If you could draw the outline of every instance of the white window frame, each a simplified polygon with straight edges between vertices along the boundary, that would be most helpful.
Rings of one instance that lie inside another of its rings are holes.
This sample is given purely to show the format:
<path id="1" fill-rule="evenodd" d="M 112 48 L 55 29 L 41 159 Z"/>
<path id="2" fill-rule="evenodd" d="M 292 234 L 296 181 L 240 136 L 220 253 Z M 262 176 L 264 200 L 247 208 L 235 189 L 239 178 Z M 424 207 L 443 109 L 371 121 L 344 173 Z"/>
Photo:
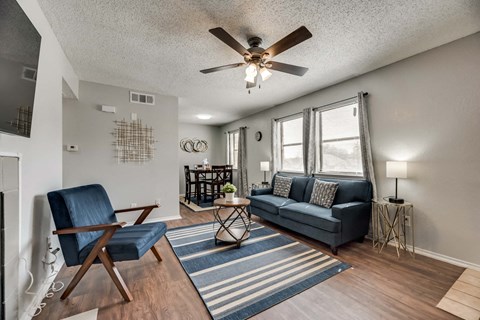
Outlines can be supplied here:
<path id="1" fill-rule="evenodd" d="M 227 163 L 233 166 L 233 169 L 236 170 L 238 169 L 238 149 L 239 129 L 227 132 Z M 235 145 L 234 140 L 236 139 L 237 141 L 237 149 L 235 149 Z M 235 157 L 237 161 L 235 162 Z M 236 158 L 235 156 L 236 153 Z"/>
<path id="2" fill-rule="evenodd" d="M 314 113 L 315 123 L 315 175 L 335 176 L 354 177 L 364 177 L 363 167 L 361 172 L 348 172 L 326 171 L 321 171 L 322 165 L 322 147 L 323 143 L 358 140 L 361 148 L 360 131 L 360 122 L 359 125 L 359 131 L 358 136 L 340 138 L 336 139 L 332 139 L 326 140 L 321 141 L 320 135 L 322 122 L 321 119 L 321 113 L 327 111 L 344 107 L 349 106 L 353 104 L 357 104 L 357 118 L 359 122 L 358 109 L 358 100 L 355 96 L 354 98 L 347 99 L 334 103 L 316 108 L 313 109 Z M 362 157 L 361 153 L 359 157 Z"/>
<path id="3" fill-rule="evenodd" d="M 303 153 L 302 156 L 302 168 L 300 171 L 286 170 L 283 169 L 284 155 L 284 147 L 287 146 L 296 146 L 300 145 L 303 149 L 303 132 L 302 135 L 302 142 L 300 143 L 294 143 L 284 144 L 283 141 L 283 123 L 286 122 L 299 119 L 301 117 L 303 122 L 303 114 L 301 113 L 297 113 L 292 115 L 281 118 L 276 120 L 276 124 L 278 129 L 278 134 L 279 144 L 278 142 L 279 149 L 279 153 L 280 167 L 279 171 L 284 172 L 300 173 L 303 172 Z M 303 124 L 302 127 L 303 129 Z"/>

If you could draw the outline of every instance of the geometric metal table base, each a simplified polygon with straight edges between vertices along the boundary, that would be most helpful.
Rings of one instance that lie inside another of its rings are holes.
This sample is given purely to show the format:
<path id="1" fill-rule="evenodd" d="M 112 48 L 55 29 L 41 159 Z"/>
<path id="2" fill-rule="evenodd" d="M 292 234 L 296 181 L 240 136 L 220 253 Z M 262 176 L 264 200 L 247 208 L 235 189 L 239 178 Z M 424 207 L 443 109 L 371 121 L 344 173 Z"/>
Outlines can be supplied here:
<path id="1" fill-rule="evenodd" d="M 378 253 L 381 253 L 383 249 L 392 240 L 397 252 L 397 256 L 400 257 L 400 250 L 402 249 L 410 254 L 415 259 L 414 226 L 414 219 L 413 204 L 406 202 L 402 204 L 397 204 L 384 201 L 378 201 L 372 200 L 372 215 L 373 243 L 373 247 L 378 249 Z M 405 221 L 405 216 L 410 215 L 411 233 L 410 231 L 412 251 L 407 246 L 407 239 Z"/>
<path id="2" fill-rule="evenodd" d="M 236 243 L 238 249 L 240 247 L 242 242 L 250 237 L 251 217 L 249 213 L 245 210 L 248 205 L 250 205 L 250 200 L 242 198 L 234 198 L 232 202 L 227 202 L 224 198 L 220 198 L 213 201 L 216 208 L 213 212 L 215 221 L 220 224 L 220 226 L 215 235 L 215 244 L 217 244 L 217 240 Z M 227 218 L 223 219 L 220 214 L 221 208 L 233 208 L 233 211 Z M 236 221 L 240 221 L 243 223 L 239 226 L 232 226 Z"/>

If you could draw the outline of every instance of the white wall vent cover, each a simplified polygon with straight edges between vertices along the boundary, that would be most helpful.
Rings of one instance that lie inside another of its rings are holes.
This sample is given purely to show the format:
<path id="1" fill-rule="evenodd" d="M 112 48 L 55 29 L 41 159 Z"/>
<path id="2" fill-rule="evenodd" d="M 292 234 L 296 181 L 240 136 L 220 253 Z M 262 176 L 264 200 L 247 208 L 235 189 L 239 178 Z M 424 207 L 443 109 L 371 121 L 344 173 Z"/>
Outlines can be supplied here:
<path id="1" fill-rule="evenodd" d="M 130 91 L 130 102 L 133 103 L 144 104 L 151 105 L 155 105 L 155 96 L 151 94 L 140 93 L 138 92 Z"/>
<path id="2" fill-rule="evenodd" d="M 22 79 L 30 81 L 36 82 L 37 75 L 37 71 L 36 69 L 24 66 L 23 65 L 22 75 Z"/>

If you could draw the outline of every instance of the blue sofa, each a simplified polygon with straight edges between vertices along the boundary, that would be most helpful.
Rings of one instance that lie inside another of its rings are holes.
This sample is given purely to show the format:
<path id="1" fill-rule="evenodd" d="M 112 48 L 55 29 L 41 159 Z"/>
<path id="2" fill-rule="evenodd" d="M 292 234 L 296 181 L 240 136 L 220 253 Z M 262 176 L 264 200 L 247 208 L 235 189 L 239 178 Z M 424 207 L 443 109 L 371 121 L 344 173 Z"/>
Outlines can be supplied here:
<path id="1" fill-rule="evenodd" d="M 331 208 L 326 208 L 309 203 L 315 179 L 319 179 L 315 177 L 294 176 L 288 198 L 272 195 L 275 181 L 275 175 L 272 180 L 272 188 L 254 189 L 251 195 L 247 197 L 251 202 L 249 209 L 250 213 L 286 228 L 320 241 L 329 245 L 333 254 L 337 254 L 338 246 L 354 240 L 361 242 L 368 233 L 371 214 L 372 187 L 370 182 L 365 180 L 341 179 L 320 179 L 326 181 L 338 183 L 338 188 Z"/>

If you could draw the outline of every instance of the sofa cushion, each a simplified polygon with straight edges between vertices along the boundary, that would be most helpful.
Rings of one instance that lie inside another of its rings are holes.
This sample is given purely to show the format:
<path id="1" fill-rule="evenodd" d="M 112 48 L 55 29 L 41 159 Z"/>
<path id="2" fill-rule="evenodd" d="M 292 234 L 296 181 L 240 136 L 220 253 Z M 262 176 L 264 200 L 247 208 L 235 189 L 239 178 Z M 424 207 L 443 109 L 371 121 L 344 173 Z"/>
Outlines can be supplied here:
<path id="1" fill-rule="evenodd" d="M 296 203 L 294 200 L 269 194 L 264 195 L 252 196 L 246 196 L 251 202 L 250 206 L 254 207 L 259 208 L 267 212 L 277 215 L 278 213 L 278 208 L 289 204 Z"/>
<path id="2" fill-rule="evenodd" d="M 337 189 L 333 203 L 333 205 L 344 203 L 353 202 L 369 202 L 372 198 L 372 193 L 371 182 L 364 180 L 358 180 L 336 179 L 327 179 L 322 178 L 321 181 L 333 182 L 338 183 L 338 189 Z M 312 178 L 307 185 L 305 191 L 303 202 L 310 202 L 311 195 L 315 179 Z"/>
<path id="3" fill-rule="evenodd" d="M 341 221 L 333 217 L 331 209 L 324 208 L 319 206 L 303 202 L 286 205 L 279 208 L 279 214 L 280 216 L 291 220 L 309 225 L 326 231 L 335 233 L 340 232 L 341 228 Z"/>
<path id="4" fill-rule="evenodd" d="M 331 208 L 338 186 L 338 183 L 328 182 L 315 179 L 314 185 L 309 203 L 318 205 L 327 208 Z"/>
<path id="5" fill-rule="evenodd" d="M 164 235 L 167 230 L 166 224 L 162 222 L 158 222 L 156 223 L 150 223 L 128 226 L 117 230 L 106 246 L 107 250 L 113 261 L 137 260 L 141 257 Z M 97 240 L 93 241 L 80 251 L 79 259 L 82 264 L 95 245 Z"/>
<path id="6" fill-rule="evenodd" d="M 309 181 L 311 178 L 310 177 L 300 176 L 296 176 L 292 178 L 292 183 L 290 191 L 289 198 L 290 198 L 298 202 L 302 202 L 304 197 L 304 193 L 307 185 Z"/>
<path id="7" fill-rule="evenodd" d="M 288 177 L 278 176 L 278 174 L 275 178 L 275 182 L 273 190 L 273 195 L 288 198 L 290 191 L 292 183 L 292 178 Z"/>

